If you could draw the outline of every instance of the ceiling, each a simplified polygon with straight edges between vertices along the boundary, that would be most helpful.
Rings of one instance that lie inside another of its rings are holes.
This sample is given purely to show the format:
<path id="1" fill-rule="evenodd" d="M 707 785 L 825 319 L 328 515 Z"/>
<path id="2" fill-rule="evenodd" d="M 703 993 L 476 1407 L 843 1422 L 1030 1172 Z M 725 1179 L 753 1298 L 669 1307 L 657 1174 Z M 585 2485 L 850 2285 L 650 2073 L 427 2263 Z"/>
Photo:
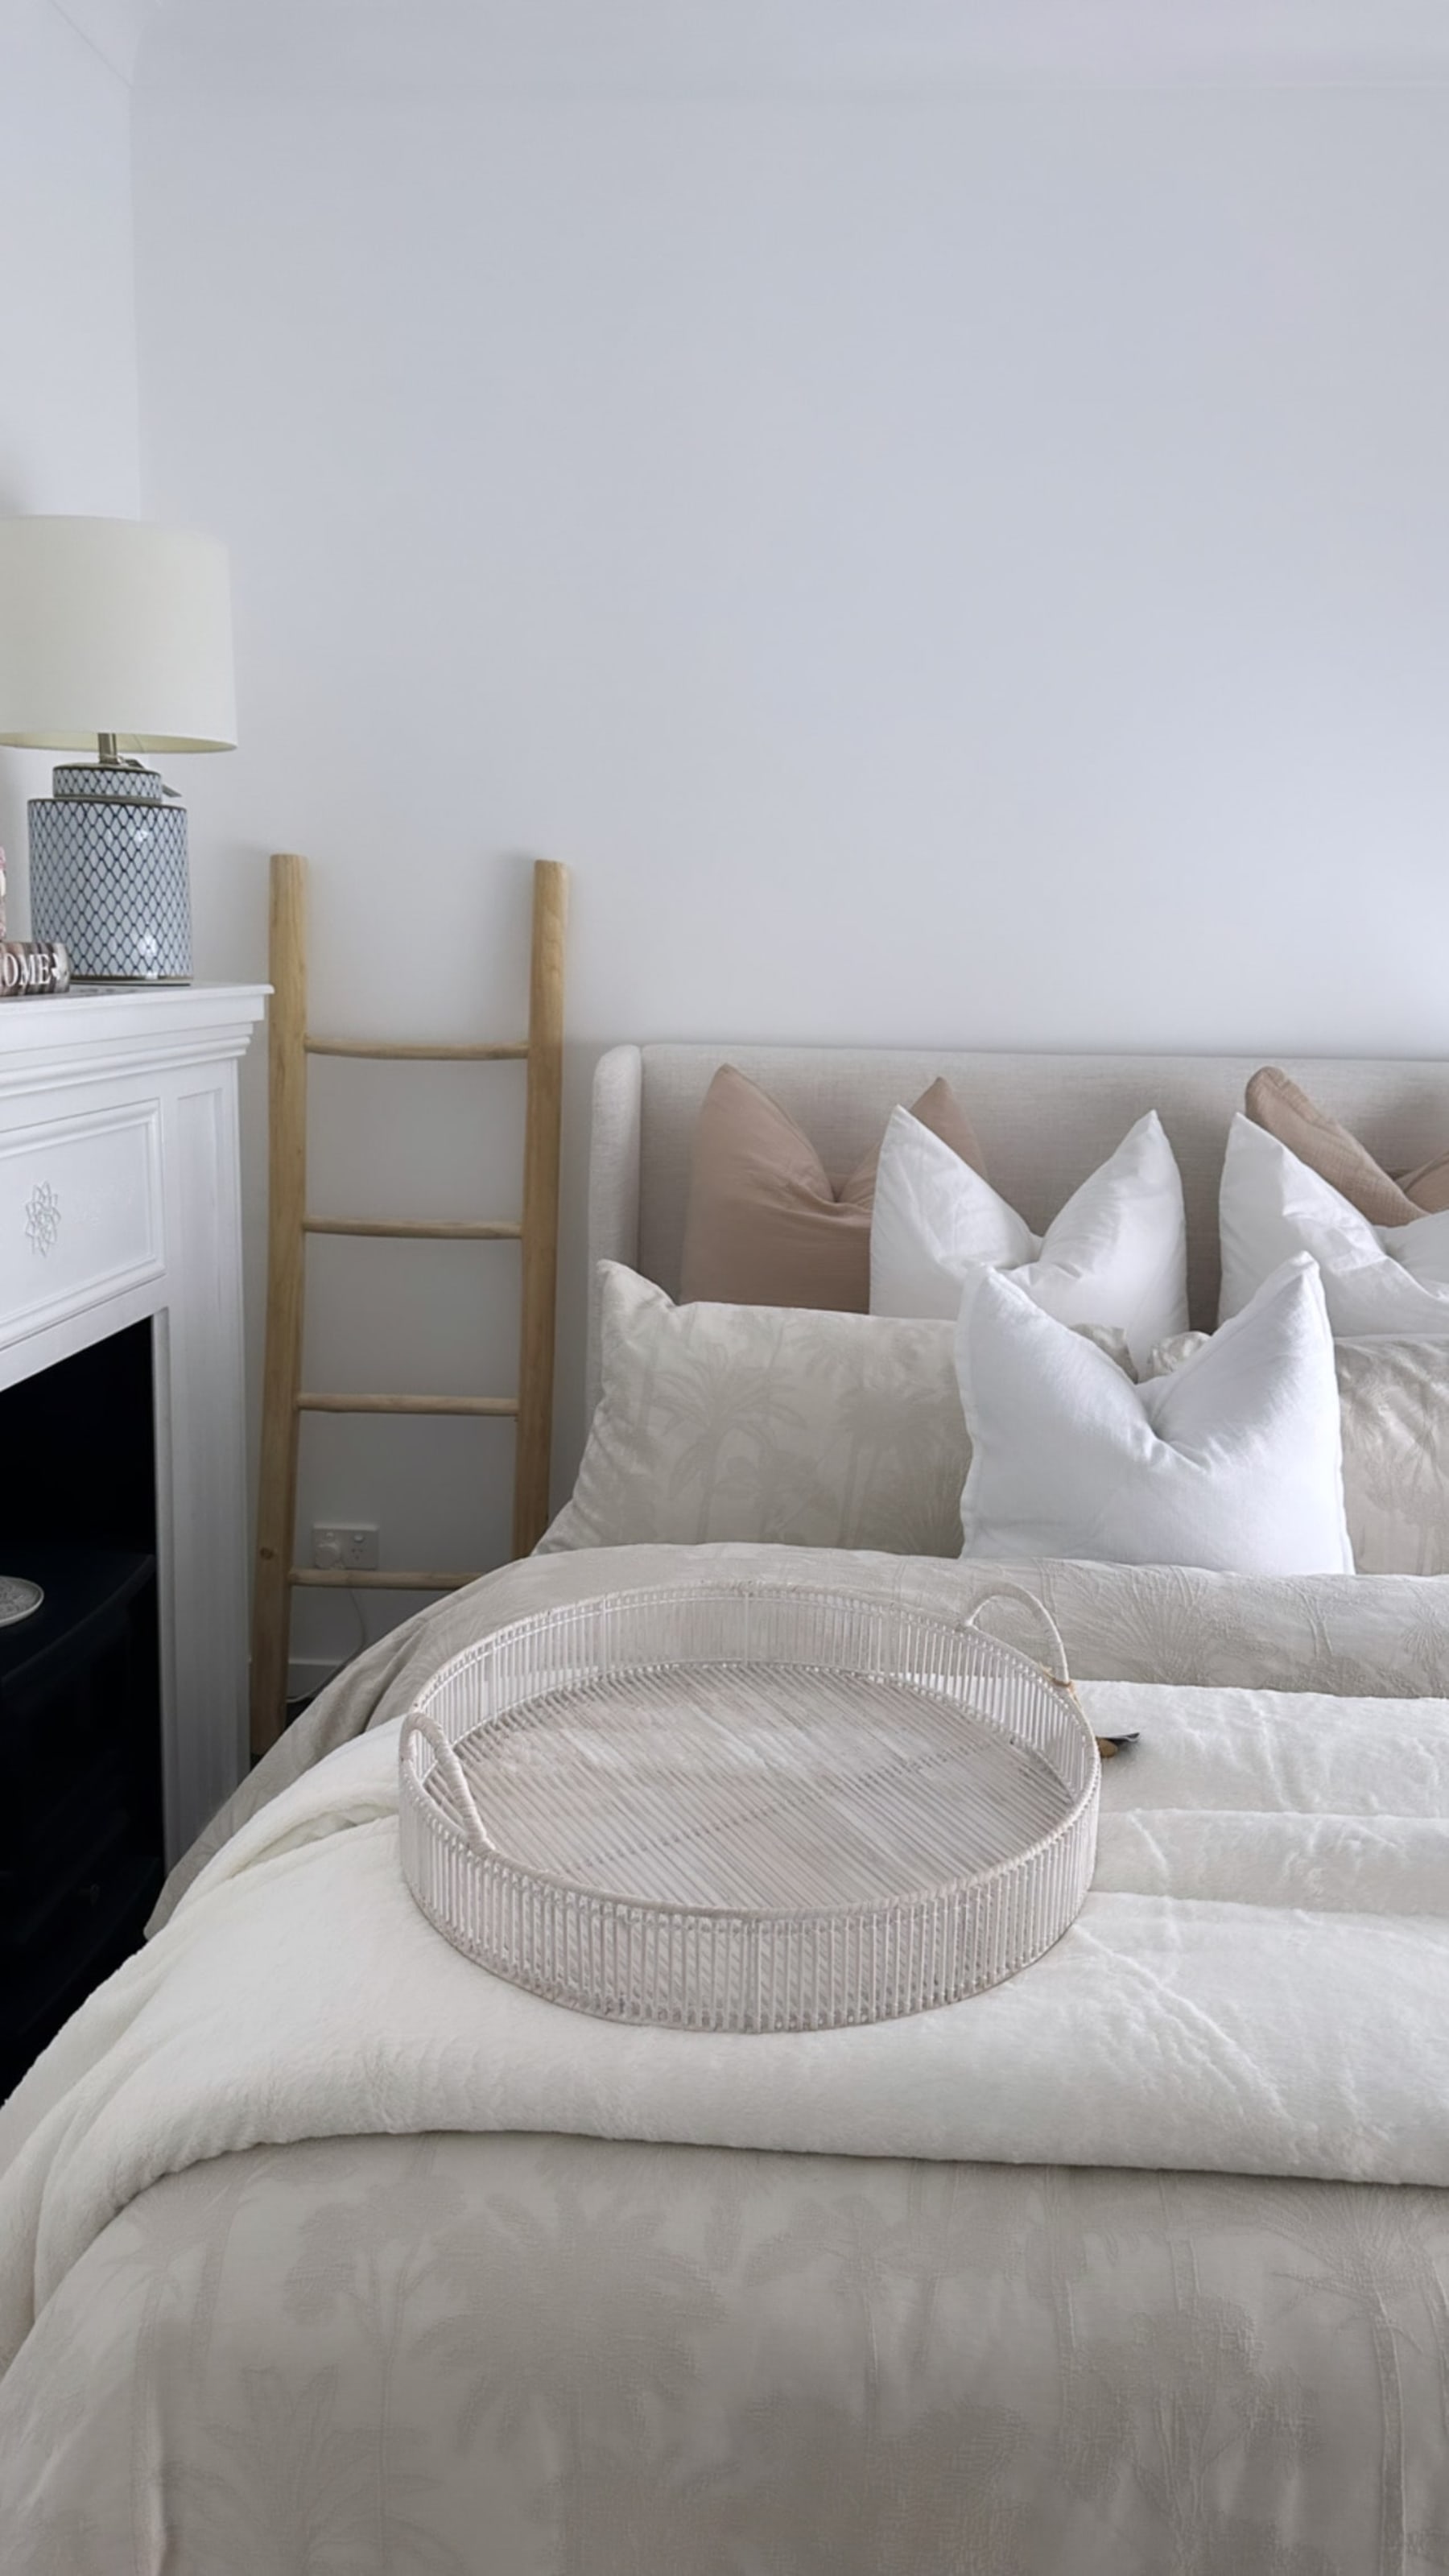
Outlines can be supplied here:
<path id="1" fill-rule="evenodd" d="M 126 55 L 144 86 L 375 95 L 471 92 L 504 96 L 937 96 L 995 84 L 1142 85 L 1405 84 L 1449 78 L 1449 0 L 54 0 L 113 60 Z"/>

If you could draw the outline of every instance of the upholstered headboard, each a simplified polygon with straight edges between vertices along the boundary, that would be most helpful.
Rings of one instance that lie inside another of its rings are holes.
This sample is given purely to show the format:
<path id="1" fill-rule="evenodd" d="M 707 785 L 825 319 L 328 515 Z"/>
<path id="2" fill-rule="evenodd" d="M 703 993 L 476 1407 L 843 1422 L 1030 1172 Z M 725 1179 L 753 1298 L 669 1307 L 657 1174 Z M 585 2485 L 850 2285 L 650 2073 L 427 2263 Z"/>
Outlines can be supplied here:
<path id="1" fill-rule="evenodd" d="M 780 1101 L 814 1142 L 833 1180 L 842 1181 L 880 1135 L 892 1106 L 914 1100 L 939 1073 L 953 1082 L 982 1141 L 990 1179 L 1038 1231 L 1146 1110 L 1158 1110 L 1181 1166 L 1188 1218 L 1191 1299 L 1195 1324 L 1214 1324 L 1218 1283 L 1217 1192 L 1228 1124 L 1263 1056 L 1080 1056 L 663 1044 L 614 1048 L 601 1059 L 595 1074 L 589 1201 L 590 1313 L 588 1403 L 597 1396 L 597 1261 L 626 1262 L 675 1296 L 678 1290 L 692 1135 L 700 1102 L 719 1064 L 732 1062 Z M 1419 1061 L 1322 1059 L 1292 1062 L 1286 1068 L 1390 1170 L 1409 1170 L 1443 1150 L 1449 1131 L 1449 1064 Z"/>

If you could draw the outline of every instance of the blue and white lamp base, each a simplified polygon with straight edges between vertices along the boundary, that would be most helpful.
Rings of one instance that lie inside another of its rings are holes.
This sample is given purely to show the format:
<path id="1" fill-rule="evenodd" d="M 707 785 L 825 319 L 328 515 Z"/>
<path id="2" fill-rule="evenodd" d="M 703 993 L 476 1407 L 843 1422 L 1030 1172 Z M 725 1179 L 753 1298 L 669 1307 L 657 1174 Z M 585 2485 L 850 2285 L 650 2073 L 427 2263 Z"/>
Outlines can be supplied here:
<path id="1" fill-rule="evenodd" d="M 65 943 L 73 976 L 81 979 L 187 983 L 193 975 L 185 808 L 167 800 L 159 775 L 145 769 L 80 764 L 55 768 L 52 797 L 29 802 L 31 937 Z"/>

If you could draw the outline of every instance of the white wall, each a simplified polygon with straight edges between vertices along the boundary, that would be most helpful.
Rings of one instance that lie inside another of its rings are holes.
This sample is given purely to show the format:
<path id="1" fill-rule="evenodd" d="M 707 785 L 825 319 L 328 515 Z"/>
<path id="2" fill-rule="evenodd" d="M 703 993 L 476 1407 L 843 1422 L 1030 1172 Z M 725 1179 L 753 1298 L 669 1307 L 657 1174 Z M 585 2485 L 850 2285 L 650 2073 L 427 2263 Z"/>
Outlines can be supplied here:
<path id="1" fill-rule="evenodd" d="M 234 547 L 243 749 L 189 769 L 201 973 L 262 971 L 265 850 L 290 843 L 313 856 L 317 1019 L 341 1030 L 470 1032 L 513 1022 L 525 955 L 525 849 L 563 857 L 576 872 L 570 1022 L 580 1061 L 620 1035 L 1079 1047 L 1438 1052 L 1449 1028 L 1449 93 L 1398 88 L 984 89 L 931 98 L 292 99 L 168 83 L 164 48 L 137 96 L 136 158 L 146 512 L 210 525 Z M 508 1383 L 510 1322 L 490 1344 L 473 1303 L 513 1256 L 447 1249 L 410 1304 L 420 1256 L 326 1247 L 318 1262 L 314 1368 L 380 1386 Z M 411 1126 L 369 1076 L 330 1070 L 316 1141 L 318 1203 L 414 1212 L 509 1187 L 466 1075 L 414 1076 Z M 303 1517 L 379 1518 L 403 1557 L 501 1545 L 504 1431 L 317 1432 Z M 339 1604 L 304 1604 L 310 1640 L 348 1642 Z M 578 1433 L 571 1336 L 562 1448 Z"/>
<path id="2" fill-rule="evenodd" d="M 49 511 L 131 515 L 139 508 L 138 422 L 131 210 L 130 90 L 122 69 L 49 0 L 0 0 L 0 515 Z M 24 799 L 48 791 L 50 759 L 0 750 L 0 842 L 11 855 L 12 928 L 26 927 Z"/>

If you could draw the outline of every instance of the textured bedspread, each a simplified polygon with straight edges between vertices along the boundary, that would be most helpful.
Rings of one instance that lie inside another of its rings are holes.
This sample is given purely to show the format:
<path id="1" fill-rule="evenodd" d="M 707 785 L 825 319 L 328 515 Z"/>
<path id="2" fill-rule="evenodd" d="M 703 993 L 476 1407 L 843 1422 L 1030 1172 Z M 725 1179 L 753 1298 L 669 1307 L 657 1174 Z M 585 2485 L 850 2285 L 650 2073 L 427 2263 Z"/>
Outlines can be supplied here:
<path id="1" fill-rule="evenodd" d="M 704 1549 L 646 1546 L 534 1557 L 494 1574 L 405 1623 L 354 1662 L 274 1747 L 173 1872 L 153 1921 L 164 1921 L 181 1892 L 236 1828 L 329 1749 L 404 1712 L 421 1686 L 449 1657 L 502 1621 L 625 1586 L 695 1583 L 701 1568 L 805 1586 L 840 1585 L 949 1616 L 969 1609 L 1002 1581 L 1019 1581 L 1046 1602 L 1063 1634 L 1078 1678 L 1202 1684 L 1361 1696 L 1449 1696 L 1449 1582 L 1407 1577 L 1258 1579 L 1174 1569 L 1119 1568 L 1067 1563 L 974 1567 L 941 1560 L 721 1543 Z M 1011 1636 L 1010 1612 L 1002 1611 L 1000 1634 Z M 1020 1641 L 1040 1651 L 1029 1626 Z"/>
<path id="2" fill-rule="evenodd" d="M 1096 2125 L 1152 2098 L 1179 2121 L 1172 2162 L 1262 2162 L 1222 2143 L 1273 2126 L 1291 2171 L 1439 2171 L 1445 1712 L 1389 1695 L 1449 1689 L 1449 1614 L 1432 1583 L 1246 1585 L 1057 1568 L 1043 1578 L 1079 1669 L 1386 1695 L 1371 1705 L 1217 1699 L 1109 1774 L 1095 1914 L 1121 1913 L 1111 1940 L 1087 1917 L 1049 1961 L 1000 1995 L 881 2032 L 764 2042 L 608 2032 L 491 1985 L 409 1912 L 395 1916 L 398 1996 L 416 1995 L 415 1939 L 467 1984 L 568 2028 L 554 2098 L 502 2095 L 473 2060 L 473 2125 L 652 2133 L 660 2051 L 694 2053 L 686 2090 L 709 2097 L 708 2057 L 917 2046 L 949 2082 L 785 2083 L 791 2154 L 562 2135 L 343 2137 L 272 2147 L 214 2127 L 227 2090 L 204 2071 L 260 2044 L 235 2007 L 246 1973 L 195 1983 L 192 2064 L 148 2056 L 168 1947 L 191 1961 L 266 1888 L 278 1935 L 255 1943 L 278 2037 L 329 1997 L 276 2100 L 293 2100 L 311 2053 L 317 2100 L 372 2087 L 368 2126 L 419 2128 L 458 2049 L 436 2046 L 389 2105 L 390 2045 L 358 2053 L 346 1950 L 300 1952 L 286 1892 L 387 1855 L 390 1742 L 361 1743 L 261 1813 L 311 1752 L 399 1713 L 423 1673 L 487 1621 L 617 1581 L 691 1578 L 691 1561 L 653 1551 L 519 1568 L 375 1651 L 247 1788 L 254 1820 L 152 1951 L 82 2015 L 5 2116 L 6 2300 L 21 2347 L 0 2388 L 0 2523 L 14 2569 L 441 2569 L 824 2576 L 1398 2576 L 1449 2563 L 1449 2198 L 1426 2189 L 898 2160 L 899 2155 L 1143 2160 L 1142 2139 Z M 1038 2080 L 1011 2078 L 1008 2134 L 1000 2063 L 942 2060 L 934 2034 L 1005 2005 Z M 1207 1918 L 1252 1925 L 1205 2027 L 1184 2007 Z M 986 1587 L 957 1569 L 855 1560 L 851 1580 L 941 1606 Z M 656 2056 L 615 2060 L 613 2116 L 581 2116 L 576 2033 Z M 750 2140 L 755 2087 L 718 2083 L 702 2129 L 671 2114 L 655 2134 Z M 839 1581 L 841 1562 L 729 1550 L 738 1570 Z M 1031 1987 L 1056 1974 L 1071 2008 L 1032 2032 Z M 1299 1963 L 1277 1994 L 1262 1957 L 1282 1935 Z M 1094 2041 L 1080 2029 L 1093 1961 L 1104 1996 Z M 147 2188 L 147 2137 L 181 2169 Z M 1180 2112 L 1207 2102 L 1202 2154 Z M 493 2070 L 516 2080 L 515 2026 Z"/>
<path id="3" fill-rule="evenodd" d="M 398 1863 L 396 1722 L 334 1752 L 241 1830 L 192 1889 L 165 1930 L 79 2016 L 66 2041 L 69 2081 L 49 2069 L 0 2118 L 0 2148 L 14 2148 L 0 2183 L 0 2358 L 12 2356 L 41 2305 L 112 2218 L 162 2175 L 256 2144 L 429 2131 L 523 2132 L 854 2156 L 1159 2168 L 1449 2186 L 1449 1702 L 1379 1701 L 1099 1683 L 1081 1686 L 1090 1719 L 1142 1728 L 1138 1750 L 1106 1768 L 1095 1880 L 1078 1920 L 1045 1959 L 981 1997 L 916 2016 L 851 2030 L 747 2037 L 621 2027 L 566 2011 L 487 1974 L 451 1948 L 413 1905 Z"/>
<path id="4" fill-rule="evenodd" d="M 787 2157 L 563 2139 L 436 2137 L 256 2150 L 163 2181 L 110 2226 L 55 2295 L 0 2391 L 0 2560 L 9 2576 L 740 2576 L 1429 2576 L 1449 2561 L 1449 2197 L 1419 2190 Z"/>

